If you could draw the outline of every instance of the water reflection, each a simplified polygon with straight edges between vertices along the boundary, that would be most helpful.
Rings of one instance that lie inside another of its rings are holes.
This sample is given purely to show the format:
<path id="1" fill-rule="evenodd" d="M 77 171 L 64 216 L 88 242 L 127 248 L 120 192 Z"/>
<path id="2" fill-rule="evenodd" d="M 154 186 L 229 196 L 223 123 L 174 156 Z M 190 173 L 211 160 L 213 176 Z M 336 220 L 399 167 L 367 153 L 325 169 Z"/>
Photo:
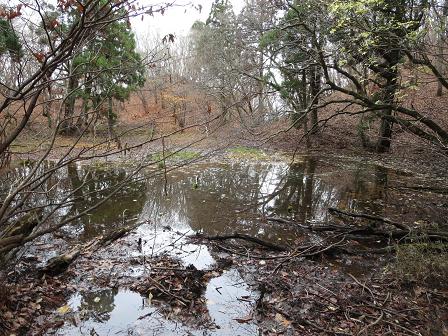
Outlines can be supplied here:
<path id="1" fill-rule="evenodd" d="M 142 248 L 123 252 L 132 256 L 148 256 L 164 252 L 181 258 L 185 265 L 192 263 L 198 268 L 206 268 L 215 263 L 219 256 L 217 251 L 210 250 L 207 246 L 193 244 L 184 238 L 188 233 L 201 232 L 210 235 L 228 233 L 237 231 L 255 235 L 267 240 L 287 242 L 302 237 L 303 233 L 292 226 L 282 226 L 268 221 L 265 217 L 275 215 L 303 222 L 323 222 L 328 220 L 328 207 L 337 207 L 350 211 L 371 213 L 390 218 L 390 210 L 397 216 L 397 204 L 402 204 L 402 195 L 389 185 L 394 185 L 406 178 L 394 171 L 382 167 L 360 162 L 309 157 L 305 157 L 291 165 L 279 162 L 247 163 L 236 162 L 224 163 L 200 163 L 169 173 L 167 182 L 160 176 L 142 179 L 143 175 L 128 183 L 110 199 L 106 199 L 110 190 L 129 176 L 127 169 L 75 165 L 71 165 L 59 171 L 42 186 L 47 194 L 36 194 L 29 201 L 42 205 L 62 200 L 69 193 L 71 202 L 57 213 L 61 217 L 75 215 L 84 211 L 99 201 L 106 200 L 102 205 L 65 229 L 73 236 L 77 235 L 81 239 L 88 239 L 131 220 L 149 222 L 138 228 L 137 233 L 132 239 L 141 238 L 143 242 Z M 127 326 L 132 326 L 132 331 L 135 335 L 148 333 L 165 335 L 203 334 L 187 327 L 179 328 L 176 322 L 169 322 L 152 307 L 145 306 L 143 298 L 138 294 L 124 290 L 105 290 L 98 292 L 77 294 L 70 303 L 74 310 L 91 312 L 84 334 L 92 328 L 99 334 L 126 333 Z M 229 272 L 211 280 L 207 288 L 208 309 L 210 316 L 221 328 L 208 333 L 226 335 L 231 334 L 252 335 L 256 333 L 256 325 L 240 325 L 233 318 L 248 316 L 251 307 L 237 298 L 244 296 L 249 298 L 252 294 L 236 269 L 230 267 Z M 29 167 L 20 167 L 3 176 L 2 191 L 19 176 L 26 176 Z M 60 331 L 64 335 L 76 334 L 79 328 L 68 327 Z M 415 210 L 421 217 L 428 207 L 425 203 Z M 153 317 L 138 320 L 149 313 L 154 313 Z M 134 276 L 144 275 L 143 270 Z M 155 175 L 154 171 L 145 173 Z M 222 296 L 217 287 L 221 287 Z"/>
<path id="2" fill-rule="evenodd" d="M 50 225 L 81 214 L 99 202 L 105 202 L 85 216 L 74 221 L 70 228 L 78 233 L 82 239 L 89 239 L 102 233 L 112 227 L 116 227 L 130 218 L 138 216 L 142 210 L 146 194 L 144 182 L 139 181 L 143 176 L 138 175 L 127 183 L 110 198 L 111 192 L 130 176 L 131 172 L 121 168 L 112 169 L 99 166 L 84 166 L 76 164 L 70 164 L 54 170 L 55 162 L 45 161 L 39 165 L 35 172 L 33 168 L 36 163 L 28 162 L 18 165 L 0 175 L 0 190 L 1 200 L 5 199 L 11 186 L 16 186 L 26 178 L 30 178 L 29 186 L 13 198 L 9 208 L 19 214 L 30 209 L 39 212 L 41 218 L 46 218 L 46 225 Z"/>
<path id="3" fill-rule="evenodd" d="M 205 296 L 211 319 L 216 327 L 209 330 L 202 328 L 194 328 L 190 326 L 182 325 L 174 321 L 167 320 L 165 315 L 158 309 L 157 305 L 152 305 L 143 297 L 139 294 L 128 290 L 107 290 L 96 292 L 79 293 L 72 297 L 68 304 L 74 313 L 73 321 L 77 320 L 76 324 L 68 320 L 62 328 L 57 331 L 55 335 L 183 335 L 201 336 L 208 335 L 231 335 L 250 336 L 258 334 L 256 324 L 241 324 L 236 322 L 234 318 L 243 318 L 249 314 L 251 309 L 250 301 L 255 299 L 236 270 L 232 270 L 216 278 L 212 279 L 207 289 Z"/>
<path id="4" fill-rule="evenodd" d="M 97 169 L 78 167 L 74 165 L 67 166 L 67 172 L 71 187 L 75 192 L 73 205 L 69 211 L 73 214 L 77 214 L 82 212 L 96 204 L 107 199 L 106 201 L 75 224 L 82 232 L 83 238 L 91 238 L 102 233 L 107 229 L 116 227 L 139 215 L 143 207 L 146 197 L 145 183 L 139 180 L 140 176 L 137 176 L 137 180 L 129 182 L 109 199 L 108 198 L 111 191 L 121 182 L 127 177 L 128 172 L 124 169 Z M 85 174 L 92 174 L 80 189 Z"/>
<path id="5" fill-rule="evenodd" d="M 317 158 L 308 158 L 292 165 L 281 163 L 268 163 L 246 164 L 242 163 L 220 164 L 202 164 L 189 169 L 177 171 L 168 177 L 168 192 L 165 196 L 163 184 L 160 180 L 151 180 L 146 183 L 147 199 L 141 213 L 141 219 L 151 220 L 153 226 L 174 228 L 178 230 L 191 230 L 212 235 L 226 232 L 243 231 L 257 235 L 264 235 L 269 238 L 284 239 L 294 233 L 294 228 L 288 230 L 266 226 L 265 216 L 277 215 L 294 219 L 300 222 L 313 221 L 323 222 L 327 219 L 329 207 L 339 207 L 354 211 L 382 212 L 382 204 L 386 201 L 388 172 L 385 168 L 363 165 L 340 169 L 336 166 L 324 165 Z"/>
<path id="6" fill-rule="evenodd" d="M 388 183 L 391 172 L 384 167 L 352 162 L 331 162 L 322 158 L 306 157 L 291 165 L 284 163 L 203 163 L 169 173 L 166 193 L 163 177 L 140 179 L 129 182 L 111 198 L 107 199 L 111 190 L 128 177 L 129 173 L 126 169 L 92 166 L 70 165 L 60 170 L 42 185 L 42 192 L 31 196 L 27 201 L 30 206 L 47 206 L 46 211 L 69 195 L 67 204 L 56 211 L 56 217 L 61 219 L 81 213 L 98 202 L 108 199 L 99 207 L 73 223 L 69 229 L 83 239 L 88 239 L 123 224 L 131 219 L 150 220 L 152 228 L 168 227 L 179 230 L 200 231 L 209 234 L 217 234 L 225 232 L 240 231 L 275 239 L 286 239 L 294 235 L 293 231 L 266 225 L 265 216 L 277 215 L 294 219 L 300 222 L 312 221 L 323 222 L 328 218 L 328 207 L 338 207 L 353 211 L 367 212 L 383 215 L 389 198 Z M 9 184 L 28 173 L 31 167 L 21 166 L 2 176 L 2 191 L 6 191 Z M 51 168 L 51 163 L 44 163 L 43 170 Z"/>
<path id="7" fill-rule="evenodd" d="M 94 311 L 95 313 L 93 316 L 94 320 L 98 322 L 102 322 L 106 321 L 110 319 L 110 313 L 114 310 L 116 306 L 115 301 L 115 297 L 118 293 L 118 289 L 114 288 L 112 289 L 107 289 L 96 292 L 86 292 L 78 296 L 74 301 L 78 301 L 77 298 L 79 298 L 78 306 L 82 309 L 83 308 L 88 308 L 88 311 Z"/>
<path id="8" fill-rule="evenodd" d="M 71 308 L 76 314 L 77 323 L 66 323 L 65 326 L 56 333 L 58 335 L 110 335 L 119 334 L 124 335 L 128 334 L 128 330 L 133 330 L 136 322 L 138 318 L 154 311 L 154 309 L 144 304 L 144 299 L 137 293 L 126 290 L 112 290 L 111 289 L 98 292 L 77 293 L 68 303 Z M 80 324 L 80 320 L 85 322 Z"/>

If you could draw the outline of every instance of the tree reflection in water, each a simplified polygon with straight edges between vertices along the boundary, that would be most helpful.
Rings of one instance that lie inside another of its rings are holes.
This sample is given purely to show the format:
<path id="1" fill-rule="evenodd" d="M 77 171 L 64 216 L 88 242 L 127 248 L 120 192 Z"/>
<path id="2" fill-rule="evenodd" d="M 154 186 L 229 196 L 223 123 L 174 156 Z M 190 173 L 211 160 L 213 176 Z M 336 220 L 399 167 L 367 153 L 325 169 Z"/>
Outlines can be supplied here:
<path id="1" fill-rule="evenodd" d="M 305 157 L 300 161 L 290 165 L 283 163 L 245 163 L 235 162 L 227 164 L 211 163 L 200 164 L 175 171 L 168 176 L 168 195 L 164 193 L 164 182 L 162 177 L 149 178 L 146 182 L 140 178 L 128 184 L 110 199 L 86 216 L 79 219 L 70 226 L 73 233 L 78 233 L 82 239 L 89 239 L 116 227 L 133 218 L 146 219 L 156 226 L 167 226 L 213 234 L 237 231 L 244 231 L 251 234 L 259 234 L 269 229 L 268 236 L 275 238 L 291 235 L 291 231 L 278 230 L 274 226 L 262 227 L 266 223 L 262 220 L 265 215 L 276 215 L 300 221 L 326 221 L 328 207 L 338 207 L 354 211 L 382 214 L 387 197 L 388 170 L 383 167 L 356 163 L 338 165 L 318 158 Z M 72 192 L 73 196 L 66 206 L 55 213 L 61 217 L 74 215 L 105 199 L 110 191 L 127 177 L 128 172 L 123 168 L 68 165 L 42 186 L 43 193 L 34 195 L 29 201 L 31 206 L 50 204 L 63 198 L 67 192 Z M 5 175 L 3 181 L 14 181 L 14 174 L 24 175 L 29 168 L 25 165 Z"/>
<path id="2" fill-rule="evenodd" d="M 362 164 L 354 165 L 349 169 L 327 164 L 316 158 L 308 157 L 300 162 L 289 165 L 282 163 L 259 163 L 203 164 L 173 173 L 168 180 L 168 196 L 164 194 L 163 183 L 159 180 L 150 180 L 146 186 L 147 200 L 143 208 L 141 217 L 151 220 L 160 227 L 168 225 L 180 229 L 190 229 L 212 235 L 238 231 L 244 231 L 251 234 L 260 234 L 260 227 L 264 224 L 263 215 L 277 215 L 290 218 L 300 222 L 311 221 L 326 221 L 329 207 L 338 207 L 361 212 L 367 209 L 380 213 L 384 198 L 388 171 L 383 168 Z M 277 236 L 284 238 L 292 232 L 276 228 L 271 225 L 267 234 L 270 238 Z"/>
<path id="3" fill-rule="evenodd" d="M 164 190 L 164 181 L 162 177 L 131 183 L 112 199 L 108 201 L 86 218 L 81 219 L 73 225 L 86 237 L 95 235 L 122 223 L 123 219 L 136 217 L 140 220 L 149 219 L 148 231 L 138 229 L 143 238 L 149 240 L 148 232 L 162 240 L 159 246 L 166 246 L 177 240 L 180 235 L 164 236 L 165 227 L 168 232 L 203 232 L 209 235 L 222 234 L 236 231 L 243 232 L 269 240 L 286 240 L 304 233 L 291 226 L 278 225 L 265 220 L 264 216 L 282 216 L 301 222 L 327 220 L 328 207 L 336 207 L 355 212 L 364 212 L 384 215 L 390 202 L 400 198 L 388 188 L 392 179 L 395 184 L 399 177 L 395 172 L 382 167 L 358 162 L 332 162 L 319 158 L 307 157 L 291 165 L 283 163 L 202 163 L 177 170 L 169 174 L 167 184 L 167 195 Z M 76 214 L 104 197 L 102 192 L 125 178 L 126 169 L 99 169 L 70 166 L 53 192 L 54 198 L 65 189 L 75 190 L 87 174 L 91 174 L 89 182 L 76 193 L 76 201 L 67 210 Z M 99 292 L 82 294 L 79 304 L 95 312 L 99 318 L 98 323 L 120 324 L 120 315 L 125 316 L 124 309 L 128 310 L 128 304 L 142 302 L 143 298 L 134 293 L 124 293 L 113 289 Z M 146 312 L 147 307 L 139 305 L 131 315 L 127 316 L 125 324 Z M 218 251 L 206 247 L 201 256 L 208 255 L 208 262 L 218 260 Z M 199 248 L 181 241 L 181 249 Z M 190 261 L 184 253 L 179 255 L 187 265 Z M 178 256 L 178 250 L 171 254 Z M 207 307 L 212 314 L 213 308 Z M 163 320 L 165 329 L 167 322 Z"/>

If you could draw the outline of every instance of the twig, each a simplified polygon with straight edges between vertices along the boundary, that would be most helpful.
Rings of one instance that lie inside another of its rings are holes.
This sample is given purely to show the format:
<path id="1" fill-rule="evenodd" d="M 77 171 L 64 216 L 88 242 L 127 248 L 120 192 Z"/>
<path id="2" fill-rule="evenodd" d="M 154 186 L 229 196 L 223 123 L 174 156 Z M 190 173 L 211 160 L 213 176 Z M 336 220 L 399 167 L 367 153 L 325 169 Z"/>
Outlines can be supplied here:
<path id="1" fill-rule="evenodd" d="M 364 327 L 357 335 L 362 335 L 363 333 L 367 333 L 367 330 L 378 324 L 382 319 L 384 315 L 384 312 L 381 310 L 380 316 L 373 322 L 370 324 Z"/>
<path id="2" fill-rule="evenodd" d="M 190 303 L 190 301 L 174 294 L 169 291 L 156 281 L 150 277 L 148 277 L 159 290 L 167 295 L 171 296 L 176 299 L 180 301 L 184 306 L 188 306 Z"/>
<path id="3" fill-rule="evenodd" d="M 273 221 L 281 223 L 295 226 L 306 229 L 310 229 L 312 227 L 305 225 L 301 224 L 297 222 L 284 219 L 285 218 L 277 217 L 267 217 L 265 218 L 269 221 Z"/>
<path id="4" fill-rule="evenodd" d="M 349 273 L 348 275 L 359 285 L 368 291 L 371 295 L 373 299 L 374 304 L 376 304 L 376 298 L 373 292 L 370 288 L 359 281 L 356 277 Z"/>

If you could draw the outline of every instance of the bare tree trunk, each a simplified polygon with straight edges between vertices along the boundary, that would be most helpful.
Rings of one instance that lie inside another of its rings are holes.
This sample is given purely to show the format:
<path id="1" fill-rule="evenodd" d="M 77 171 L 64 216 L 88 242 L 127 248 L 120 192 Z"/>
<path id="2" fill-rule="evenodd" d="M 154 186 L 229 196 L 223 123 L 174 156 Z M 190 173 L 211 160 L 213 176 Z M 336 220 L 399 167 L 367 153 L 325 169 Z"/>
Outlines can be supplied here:
<path id="1" fill-rule="evenodd" d="M 146 94 L 144 89 L 142 89 L 137 91 L 137 96 L 139 97 L 144 109 L 144 112 L 147 114 L 149 114 L 149 106 L 147 98 L 145 95 Z"/>
<path id="2" fill-rule="evenodd" d="M 119 149 L 121 149 L 122 148 L 121 143 L 114 130 L 115 116 L 113 112 L 113 98 L 109 96 L 108 101 L 108 110 L 107 117 L 108 133 L 109 139 L 113 140 L 116 144 Z"/>
<path id="3" fill-rule="evenodd" d="M 263 80 L 259 80 L 258 82 L 259 86 L 259 90 L 258 97 L 259 97 L 258 106 L 259 116 L 264 116 L 265 112 L 266 113 L 265 109 L 265 105 L 264 101 L 265 97 L 264 88 L 265 84 L 264 84 Z M 263 72 L 264 68 L 264 63 L 263 54 L 264 53 L 260 52 L 259 67 L 259 78 L 261 79 L 263 78 L 264 74 Z"/>
<path id="4" fill-rule="evenodd" d="M 311 99 L 313 99 L 313 105 L 317 105 L 318 103 L 318 95 L 320 90 L 321 82 L 321 76 L 320 67 L 317 65 L 311 67 L 310 79 Z M 313 108 L 311 112 L 311 133 L 314 134 L 318 132 L 318 110 Z"/>
<path id="5" fill-rule="evenodd" d="M 72 72 L 72 67 L 70 64 L 70 70 L 67 89 L 66 91 L 67 95 L 64 105 L 64 119 L 61 124 L 60 133 L 68 135 L 73 134 L 75 130 L 73 119 L 74 115 L 75 103 L 76 99 L 75 96 L 75 92 L 74 92 L 78 85 L 78 79 Z"/>
<path id="6" fill-rule="evenodd" d="M 159 95 L 158 91 L 158 88 L 156 84 L 154 84 L 154 90 L 153 92 L 155 105 L 158 106 L 158 93 Z"/>
<path id="7" fill-rule="evenodd" d="M 376 151 L 379 153 L 383 153 L 390 150 L 393 130 L 393 123 L 390 118 L 392 115 L 392 109 L 385 109 L 382 113 L 381 122 L 379 132 L 379 136 L 376 147 Z M 386 85 L 384 89 L 384 102 L 387 104 L 392 104 L 395 98 L 397 79 L 397 70 L 392 70 L 390 76 L 387 80 Z"/>
<path id="8" fill-rule="evenodd" d="M 52 129 L 51 107 L 52 109 L 52 95 L 51 88 L 49 87 L 43 92 L 45 92 L 44 96 L 43 111 L 42 115 L 47 118 L 47 122 L 48 128 Z"/>
<path id="9" fill-rule="evenodd" d="M 161 109 L 165 109 L 166 108 L 166 104 L 164 96 L 163 91 L 160 92 L 161 105 Z"/>
<path id="10" fill-rule="evenodd" d="M 443 74 L 445 71 L 444 49 L 444 45 L 446 42 L 447 17 L 448 13 L 448 0 L 445 0 L 443 3 L 442 13 L 438 15 L 440 20 L 439 34 L 438 41 L 438 53 L 436 61 L 438 65 L 439 72 Z M 438 81 L 437 93 L 435 94 L 439 97 L 443 95 L 443 86 L 441 82 L 442 81 Z"/>
<path id="11" fill-rule="evenodd" d="M 86 94 L 83 98 L 82 107 L 79 118 L 78 117 L 77 125 L 79 129 L 82 129 L 88 125 L 89 102 L 91 99 L 92 88 L 91 85 L 91 80 L 90 76 L 87 76 L 85 83 L 86 89 L 85 87 Z"/>

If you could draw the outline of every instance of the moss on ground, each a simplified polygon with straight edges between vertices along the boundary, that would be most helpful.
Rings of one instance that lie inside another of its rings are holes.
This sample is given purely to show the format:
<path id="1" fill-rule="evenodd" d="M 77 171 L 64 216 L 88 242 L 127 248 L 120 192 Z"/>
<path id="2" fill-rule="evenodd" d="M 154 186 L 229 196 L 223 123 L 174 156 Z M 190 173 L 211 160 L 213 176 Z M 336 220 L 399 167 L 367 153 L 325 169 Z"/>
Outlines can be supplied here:
<path id="1" fill-rule="evenodd" d="M 199 158 L 201 154 L 197 152 L 193 151 L 183 150 L 181 151 L 175 152 L 169 151 L 165 151 L 165 157 L 166 161 L 190 161 Z M 156 152 L 158 153 L 153 153 L 147 156 L 149 160 L 158 162 L 163 160 L 163 152 Z"/>
<path id="2" fill-rule="evenodd" d="M 229 149 L 228 152 L 228 156 L 231 158 L 245 159 L 258 160 L 264 160 L 268 158 L 268 155 L 263 151 L 259 149 L 255 148 L 242 146 L 237 146 L 239 147 L 234 147 Z"/>
<path id="3" fill-rule="evenodd" d="M 397 246 L 396 259 L 391 268 L 392 271 L 397 278 L 403 282 L 437 283 L 441 280 L 448 278 L 448 244 L 444 243 L 437 243 L 421 241 L 419 242 Z"/>

